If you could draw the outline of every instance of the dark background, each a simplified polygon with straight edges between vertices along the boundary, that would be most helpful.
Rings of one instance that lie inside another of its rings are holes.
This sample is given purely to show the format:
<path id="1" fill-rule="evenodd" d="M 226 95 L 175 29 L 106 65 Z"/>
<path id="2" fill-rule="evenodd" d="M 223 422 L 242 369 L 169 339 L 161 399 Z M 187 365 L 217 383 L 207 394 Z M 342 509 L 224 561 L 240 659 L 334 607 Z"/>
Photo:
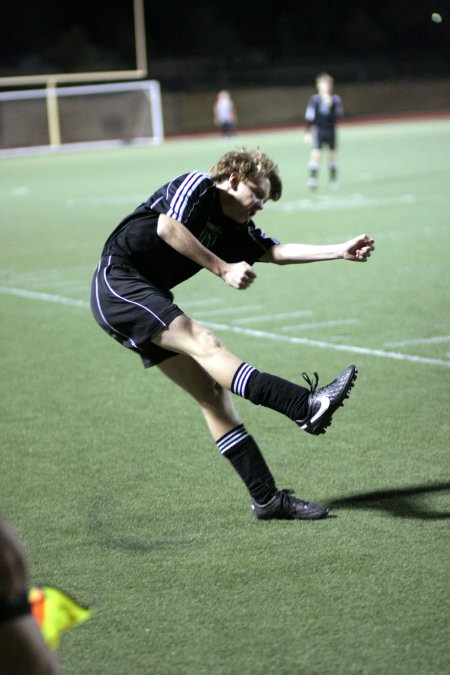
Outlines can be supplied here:
<path id="1" fill-rule="evenodd" d="M 329 70 L 343 81 L 422 77 L 429 78 L 447 76 L 450 69 L 450 0 L 390 0 L 384 3 L 373 0 L 288 0 L 247 2 L 203 0 L 169 2 L 145 0 L 145 7 L 149 77 L 159 78 L 166 89 L 200 89 L 210 86 L 242 86 L 250 84 L 308 84 L 318 68 Z M 85 1 L 56 0 L 12 2 L 8 0 L 2 8 L 2 39 L 0 43 L 0 76 L 135 68 L 133 0 Z M 442 24 L 431 21 L 432 12 L 441 13 Z"/>

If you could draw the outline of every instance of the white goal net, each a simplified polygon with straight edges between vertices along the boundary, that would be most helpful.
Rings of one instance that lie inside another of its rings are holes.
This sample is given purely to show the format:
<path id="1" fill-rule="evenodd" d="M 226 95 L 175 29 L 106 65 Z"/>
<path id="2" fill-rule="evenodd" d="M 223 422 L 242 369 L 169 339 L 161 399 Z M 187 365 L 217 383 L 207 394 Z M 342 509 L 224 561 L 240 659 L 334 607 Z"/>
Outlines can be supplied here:
<path id="1" fill-rule="evenodd" d="M 127 143 L 162 143 L 164 136 L 163 117 L 159 82 L 152 80 L 146 81 L 59 87 L 21 91 L 0 92 L 0 154 L 19 154 L 63 148 L 69 146 L 103 146 Z"/>

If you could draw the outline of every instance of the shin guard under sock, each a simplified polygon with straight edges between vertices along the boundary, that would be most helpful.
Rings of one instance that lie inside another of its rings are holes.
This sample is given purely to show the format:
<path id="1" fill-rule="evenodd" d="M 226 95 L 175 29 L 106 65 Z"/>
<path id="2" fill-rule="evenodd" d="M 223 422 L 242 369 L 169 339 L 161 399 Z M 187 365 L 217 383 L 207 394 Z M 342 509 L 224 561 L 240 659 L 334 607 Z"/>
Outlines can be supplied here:
<path id="1" fill-rule="evenodd" d="M 216 441 L 219 452 L 229 460 L 246 485 L 252 498 L 259 503 L 267 503 L 275 494 L 277 490 L 274 479 L 257 445 L 252 436 L 250 436 L 243 425 L 239 425 Z"/>
<path id="2" fill-rule="evenodd" d="M 232 392 L 249 400 L 256 405 L 262 405 L 281 413 L 293 420 L 303 419 L 308 413 L 308 404 L 309 390 L 289 381 L 267 373 L 261 373 L 247 363 L 243 363 L 236 372 L 232 381 L 231 388 Z"/>

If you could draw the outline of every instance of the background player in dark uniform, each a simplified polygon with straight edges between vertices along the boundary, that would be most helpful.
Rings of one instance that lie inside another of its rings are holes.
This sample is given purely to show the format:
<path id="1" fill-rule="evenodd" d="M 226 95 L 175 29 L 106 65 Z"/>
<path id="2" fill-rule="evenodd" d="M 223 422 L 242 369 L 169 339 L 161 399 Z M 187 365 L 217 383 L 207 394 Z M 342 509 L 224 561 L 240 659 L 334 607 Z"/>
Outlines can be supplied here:
<path id="1" fill-rule="evenodd" d="M 305 115 L 307 130 L 305 136 L 305 142 L 313 144 L 308 165 L 309 172 L 308 187 L 313 190 L 317 188 L 318 182 L 317 178 L 321 157 L 321 150 L 323 146 L 328 146 L 329 152 L 329 170 L 330 188 L 337 189 L 336 121 L 343 115 L 343 109 L 340 97 L 333 93 L 334 81 L 332 77 L 325 73 L 321 73 L 316 79 L 318 93 L 312 96 L 308 103 Z"/>
<path id="2" fill-rule="evenodd" d="M 282 188 L 277 166 L 262 152 L 242 149 L 225 154 L 207 174 L 195 171 L 177 177 L 159 189 L 144 203 L 121 222 L 107 240 L 93 280 L 91 304 L 95 318 L 103 329 L 123 345 L 139 354 L 145 367 L 156 365 L 171 379 L 197 400 L 219 452 L 228 458 L 251 492 L 253 513 L 259 518 L 282 518 L 315 519 L 327 515 L 328 508 L 298 499 L 290 491 L 277 489 L 274 479 L 255 441 L 246 430 L 233 407 L 230 392 L 285 414 L 305 431 L 317 435 L 324 432 L 333 414 L 347 396 L 356 376 L 356 366 L 350 366 L 328 386 L 317 389 L 317 379 L 306 388 L 258 370 L 227 350 L 212 332 L 190 319 L 173 301 L 171 289 L 204 268 L 216 275 L 232 288 L 247 289 L 257 276 L 252 266 L 257 261 L 285 264 L 340 259 L 364 262 L 373 250 L 373 240 L 364 234 L 342 244 L 321 246 L 296 244 L 282 244 L 257 229 L 252 219 L 268 199 L 279 200 Z"/>

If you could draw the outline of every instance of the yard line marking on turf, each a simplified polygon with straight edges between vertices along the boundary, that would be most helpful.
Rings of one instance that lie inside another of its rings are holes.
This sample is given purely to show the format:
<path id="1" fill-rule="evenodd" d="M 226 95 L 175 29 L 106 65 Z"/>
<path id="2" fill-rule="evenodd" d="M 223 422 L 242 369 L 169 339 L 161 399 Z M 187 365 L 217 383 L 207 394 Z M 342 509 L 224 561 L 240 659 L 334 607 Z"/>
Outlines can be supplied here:
<path id="1" fill-rule="evenodd" d="M 310 316 L 314 313 L 309 310 L 303 310 L 301 311 L 297 311 L 284 313 L 272 314 L 268 314 L 257 316 L 253 316 L 234 320 L 233 323 L 237 324 L 254 323 L 254 322 L 283 320 L 293 318 L 298 318 L 304 316 Z"/>
<path id="2" fill-rule="evenodd" d="M 354 209 L 380 207 L 390 206 L 398 204 L 410 204 L 416 202 L 416 197 L 410 194 L 381 198 L 368 198 L 361 194 L 353 194 L 345 196 L 322 196 L 317 199 L 311 198 L 304 198 L 299 200 L 282 203 L 276 203 L 265 206 L 269 210 L 280 210 L 284 212 L 290 212 L 302 210 L 318 211 L 316 210 Z"/>
<path id="3" fill-rule="evenodd" d="M 259 304 L 255 305 L 232 307 L 227 307 L 222 309 L 212 310 L 203 310 L 195 312 L 195 317 L 202 316 L 210 316 L 217 315 L 242 313 L 246 313 L 250 310 L 261 309 L 264 305 Z M 185 303 L 179 303 L 184 304 Z"/>
<path id="4" fill-rule="evenodd" d="M 416 202 L 418 197 L 409 194 L 380 198 L 370 198 L 358 193 L 347 195 L 319 195 L 314 198 L 305 198 L 298 200 L 281 203 L 271 203 L 266 205 L 265 209 L 289 212 L 300 210 L 317 210 L 357 208 L 381 207 Z M 116 205 L 137 204 L 143 202 L 143 194 L 137 195 L 96 195 L 80 198 L 70 197 L 65 200 L 65 206 L 71 208 L 80 206 L 101 207 L 108 205 Z M 19 188 L 13 193 L 0 192 L 0 195 L 26 196 L 29 188 Z M 445 200 L 445 195 L 433 195 L 426 197 L 421 197 L 421 201 L 428 201 Z"/>
<path id="5" fill-rule="evenodd" d="M 254 337 L 295 344 L 300 344 L 339 351 L 380 357 L 406 361 L 450 367 L 450 361 L 446 361 L 441 359 L 422 357 L 413 355 L 361 347 L 350 345 L 344 345 L 311 339 L 284 335 L 240 327 L 234 325 L 220 324 L 209 322 L 199 322 L 207 327 L 216 330 L 242 334 Z"/>
<path id="6" fill-rule="evenodd" d="M 209 328 L 270 340 L 318 347 L 333 350 L 379 357 L 411 362 L 450 367 L 450 361 L 413 355 L 348 345 L 344 345 L 294 336 L 290 336 L 247 328 L 240 326 L 198 321 Z M 64 305 L 89 308 L 89 302 L 62 296 L 11 287 L 0 286 L 0 293 L 32 299 L 46 301 Z"/>
<path id="7" fill-rule="evenodd" d="M 224 300 L 217 298 L 210 298 L 206 299 L 190 300 L 180 303 L 184 306 L 192 307 L 213 305 L 224 304 Z"/>
<path id="8" fill-rule="evenodd" d="M 0 196 L 1 198 L 16 197 L 22 197 L 27 195 L 30 189 L 26 186 L 20 186 L 18 187 L 12 188 L 8 190 L 1 190 L 0 192 Z"/>
<path id="9" fill-rule="evenodd" d="M 279 329 L 283 331 L 302 330 L 313 328 L 338 326 L 340 325 L 355 324 L 360 321 L 356 319 L 343 319 L 341 320 L 332 320 L 321 322 L 299 324 L 291 326 L 284 326 Z"/>
<path id="10" fill-rule="evenodd" d="M 438 336 L 427 338 L 420 338 L 400 341 L 386 342 L 385 341 L 384 346 L 397 347 L 412 345 L 417 344 L 432 344 L 450 342 L 450 335 L 445 336 Z"/>
<path id="11" fill-rule="evenodd" d="M 95 207 L 96 206 L 132 204 L 140 203 L 144 200 L 142 194 L 140 195 L 118 195 L 96 196 L 81 198 L 69 198 L 65 200 L 65 205 L 70 208 L 78 206 L 84 206 L 86 205 Z"/>
<path id="12" fill-rule="evenodd" d="M 90 306 L 89 302 L 77 299 L 74 299 L 58 295 L 56 295 L 11 287 L 0 286 L 0 293 L 22 297 L 30 299 L 34 299 L 72 306 L 76 306 L 85 308 L 89 308 Z"/>

